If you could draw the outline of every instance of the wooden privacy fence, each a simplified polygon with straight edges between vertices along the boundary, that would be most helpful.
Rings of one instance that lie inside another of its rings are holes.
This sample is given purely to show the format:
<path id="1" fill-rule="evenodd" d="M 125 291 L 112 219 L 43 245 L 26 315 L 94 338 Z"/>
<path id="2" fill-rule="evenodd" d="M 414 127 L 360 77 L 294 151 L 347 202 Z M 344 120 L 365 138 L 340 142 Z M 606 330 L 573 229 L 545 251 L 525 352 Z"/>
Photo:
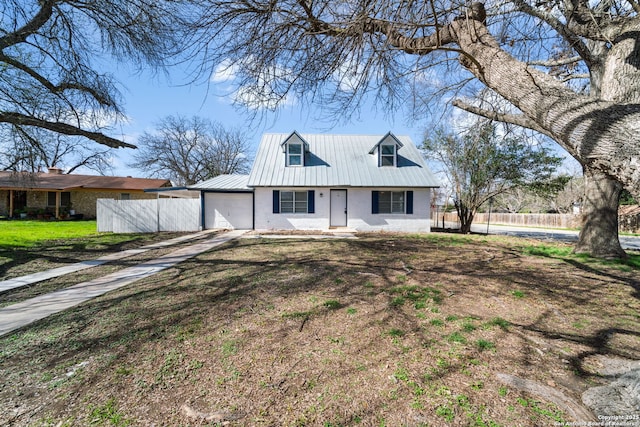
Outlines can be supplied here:
<path id="1" fill-rule="evenodd" d="M 633 233 L 640 233 L 640 205 L 631 205 L 629 206 L 624 206 L 620 208 L 619 226 L 621 231 Z"/>
<path id="2" fill-rule="evenodd" d="M 621 231 L 632 233 L 640 233 L 640 213 L 637 214 L 621 216 L 619 219 L 619 227 Z"/>
<path id="3" fill-rule="evenodd" d="M 499 213 L 491 213 L 490 222 L 492 224 L 516 225 L 533 227 L 554 228 L 579 228 L 581 219 L 580 215 L 565 214 L 521 214 Z M 636 233 L 640 232 L 640 207 L 635 206 L 621 208 L 619 218 L 619 231 L 623 232 Z M 488 213 L 478 213 L 474 218 L 474 224 L 486 224 L 488 219 Z M 455 212 L 451 213 L 444 213 L 444 218 L 445 222 L 459 223 L 458 217 Z M 432 212 L 433 223 L 437 220 L 437 227 L 442 226 L 443 213 Z"/>
<path id="4" fill-rule="evenodd" d="M 578 228 L 580 224 L 580 215 L 566 214 L 523 214 L 501 213 L 491 213 L 490 220 L 491 223 L 517 225 L 533 227 L 556 228 Z M 478 213 L 474 219 L 474 222 L 481 223 L 487 223 L 488 217 L 488 213 Z"/>
<path id="5" fill-rule="evenodd" d="M 499 224 L 516 225 L 532 227 L 555 228 L 575 228 L 579 227 L 580 216 L 569 214 L 523 214 L 501 213 L 491 213 L 490 220 L 490 224 Z M 473 221 L 476 224 L 487 223 L 488 217 L 488 213 L 477 213 Z M 444 218 L 446 222 L 459 222 L 457 214 L 454 212 L 444 214 Z M 438 221 L 441 223 L 443 214 L 439 213 Z"/>
<path id="6" fill-rule="evenodd" d="M 200 204 L 200 199 L 174 199 L 165 198 L 161 199 L 129 200 L 97 199 L 97 227 L 99 232 L 131 233 L 146 232 L 171 231 L 185 232 L 192 231 L 199 231 L 201 227 Z"/>

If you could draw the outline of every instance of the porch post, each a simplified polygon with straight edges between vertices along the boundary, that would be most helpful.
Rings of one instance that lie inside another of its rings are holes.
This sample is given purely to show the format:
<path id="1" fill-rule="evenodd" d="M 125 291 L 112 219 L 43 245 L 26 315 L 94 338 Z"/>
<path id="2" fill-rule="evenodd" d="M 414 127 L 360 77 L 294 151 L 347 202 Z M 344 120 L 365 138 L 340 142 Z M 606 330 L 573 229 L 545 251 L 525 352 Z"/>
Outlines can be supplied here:
<path id="1" fill-rule="evenodd" d="M 14 190 L 9 190 L 9 212 L 8 214 L 9 218 L 13 217 L 14 203 Z"/>
<path id="2" fill-rule="evenodd" d="M 59 219 L 59 211 L 61 200 L 61 193 L 60 191 L 56 191 L 55 216 L 56 219 Z"/>

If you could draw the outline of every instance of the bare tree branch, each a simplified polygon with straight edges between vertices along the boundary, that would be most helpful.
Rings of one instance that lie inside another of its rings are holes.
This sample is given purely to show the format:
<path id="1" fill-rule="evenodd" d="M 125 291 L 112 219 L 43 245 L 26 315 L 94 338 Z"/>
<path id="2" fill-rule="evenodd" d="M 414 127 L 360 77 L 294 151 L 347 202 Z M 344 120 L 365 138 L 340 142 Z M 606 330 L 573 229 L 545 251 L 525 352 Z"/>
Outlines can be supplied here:
<path id="1" fill-rule="evenodd" d="M 535 122 L 524 115 L 508 114 L 486 109 L 480 108 L 457 98 L 456 100 L 452 101 L 452 105 L 463 110 L 490 120 L 500 122 L 513 124 L 518 126 L 536 131 L 550 137 L 553 137 L 547 130 L 541 127 Z"/>
<path id="2" fill-rule="evenodd" d="M 118 117 L 122 109 L 117 88 L 112 77 L 96 71 L 95 60 L 99 58 L 115 61 L 130 60 L 139 65 L 144 64 L 159 67 L 167 63 L 168 58 L 179 54 L 186 39 L 185 18 L 192 10 L 189 5 L 190 0 L 179 2 L 172 0 L 97 0 L 89 2 L 70 0 L 5 0 L 0 11 L 0 105 L 1 121 L 13 125 L 38 127 L 67 135 L 77 135 L 111 147 L 132 147 L 104 133 L 111 129 L 102 122 L 105 117 Z M 65 110 L 67 117 L 75 116 L 74 125 L 67 119 L 63 124 L 50 118 Z"/>
<path id="3" fill-rule="evenodd" d="M 32 18 L 21 27 L 16 30 L 5 33 L 0 39 L 0 51 L 4 51 L 5 48 L 12 46 L 25 41 L 29 36 L 33 34 L 43 26 L 52 16 L 53 12 L 53 8 L 57 1 L 55 0 L 45 0 L 39 3 L 41 8 Z"/>
<path id="4" fill-rule="evenodd" d="M 5 112 L 0 112 L 0 122 L 20 125 L 25 126 L 33 126 L 38 127 L 70 136 L 82 136 L 112 148 L 126 147 L 131 148 L 136 148 L 135 145 L 129 144 L 122 141 L 107 136 L 97 132 L 91 132 L 69 124 L 60 122 L 53 122 L 17 113 Z"/>
<path id="5" fill-rule="evenodd" d="M 557 67 L 570 64 L 574 64 L 583 60 L 580 56 L 573 56 L 573 57 L 555 60 L 535 61 L 527 61 L 528 65 L 548 67 L 548 68 Z"/>

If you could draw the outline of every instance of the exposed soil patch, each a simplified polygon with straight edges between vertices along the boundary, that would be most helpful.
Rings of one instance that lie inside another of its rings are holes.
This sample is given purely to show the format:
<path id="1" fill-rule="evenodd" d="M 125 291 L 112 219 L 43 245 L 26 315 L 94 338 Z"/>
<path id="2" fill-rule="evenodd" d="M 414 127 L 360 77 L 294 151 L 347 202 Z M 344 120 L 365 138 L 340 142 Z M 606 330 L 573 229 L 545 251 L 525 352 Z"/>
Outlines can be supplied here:
<path id="1" fill-rule="evenodd" d="M 524 256 L 521 246 L 535 243 L 503 237 L 432 235 L 417 237 L 378 234 L 360 236 L 358 240 L 240 239 L 135 284 L 38 323 L 0 341 L 0 425 L 206 425 L 367 425 L 538 426 L 582 420 L 557 404 L 504 382 L 504 374 L 540 384 L 579 404 L 582 392 L 608 381 L 599 372 L 598 357 L 605 356 L 628 360 L 640 360 L 640 286 L 637 273 L 575 257 L 561 258 Z"/>

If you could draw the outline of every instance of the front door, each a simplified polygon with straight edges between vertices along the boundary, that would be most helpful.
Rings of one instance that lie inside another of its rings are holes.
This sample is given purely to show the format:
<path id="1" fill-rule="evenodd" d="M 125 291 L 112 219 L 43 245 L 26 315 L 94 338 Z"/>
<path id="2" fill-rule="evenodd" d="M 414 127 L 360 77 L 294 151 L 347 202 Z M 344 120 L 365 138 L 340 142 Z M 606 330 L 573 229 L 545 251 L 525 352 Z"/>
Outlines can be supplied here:
<path id="1" fill-rule="evenodd" d="M 347 190 L 330 190 L 330 227 L 343 227 L 347 225 Z"/>

